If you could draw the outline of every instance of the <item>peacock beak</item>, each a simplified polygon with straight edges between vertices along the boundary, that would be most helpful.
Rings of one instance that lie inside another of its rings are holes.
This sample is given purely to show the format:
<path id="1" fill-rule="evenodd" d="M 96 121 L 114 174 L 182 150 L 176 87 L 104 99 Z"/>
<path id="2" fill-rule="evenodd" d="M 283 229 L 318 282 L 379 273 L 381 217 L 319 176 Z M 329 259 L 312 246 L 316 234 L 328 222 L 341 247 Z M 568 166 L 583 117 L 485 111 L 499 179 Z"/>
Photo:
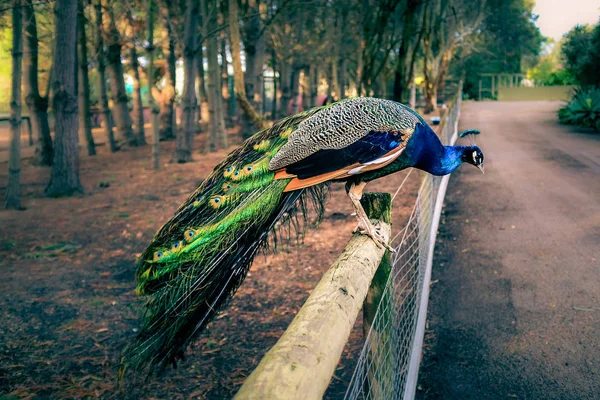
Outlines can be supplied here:
<path id="1" fill-rule="evenodd" d="M 477 168 L 481 170 L 482 174 L 486 173 L 484 172 L 484 168 L 483 164 L 479 164 L 481 165 L 477 165 Z"/>

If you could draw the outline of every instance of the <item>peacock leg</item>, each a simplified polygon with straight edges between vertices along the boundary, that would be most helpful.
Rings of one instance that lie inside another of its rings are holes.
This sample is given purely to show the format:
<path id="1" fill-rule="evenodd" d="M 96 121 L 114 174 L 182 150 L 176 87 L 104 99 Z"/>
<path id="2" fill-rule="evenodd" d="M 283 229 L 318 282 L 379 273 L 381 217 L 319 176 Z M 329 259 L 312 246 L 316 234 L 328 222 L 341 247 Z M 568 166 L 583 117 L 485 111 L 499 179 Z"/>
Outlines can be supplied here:
<path id="1" fill-rule="evenodd" d="M 358 222 L 358 225 L 354 232 L 358 232 L 363 235 L 371 237 L 378 246 L 383 247 L 392 252 L 396 250 L 388 245 L 386 240 L 382 237 L 370 221 L 360 202 L 365 187 L 367 183 L 365 182 L 360 182 L 357 184 L 349 182 L 346 186 L 347 193 L 353 205 Z"/>

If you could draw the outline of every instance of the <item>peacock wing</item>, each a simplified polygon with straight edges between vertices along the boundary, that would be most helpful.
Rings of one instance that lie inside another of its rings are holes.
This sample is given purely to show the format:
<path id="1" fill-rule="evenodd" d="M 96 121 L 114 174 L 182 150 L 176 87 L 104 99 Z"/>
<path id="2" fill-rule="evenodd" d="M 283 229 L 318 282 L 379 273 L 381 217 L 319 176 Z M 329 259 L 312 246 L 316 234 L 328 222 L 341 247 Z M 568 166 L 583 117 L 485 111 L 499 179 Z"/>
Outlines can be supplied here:
<path id="1" fill-rule="evenodd" d="M 310 186 L 332 179 L 338 179 L 384 167 L 400 155 L 418 123 L 426 124 L 419 115 L 408 107 L 392 101 L 370 98 L 357 98 L 337 103 L 304 120 L 290 136 L 288 141 L 274 156 L 270 161 L 269 168 L 278 172 L 275 179 L 293 178 L 286 189 L 288 191 Z"/>

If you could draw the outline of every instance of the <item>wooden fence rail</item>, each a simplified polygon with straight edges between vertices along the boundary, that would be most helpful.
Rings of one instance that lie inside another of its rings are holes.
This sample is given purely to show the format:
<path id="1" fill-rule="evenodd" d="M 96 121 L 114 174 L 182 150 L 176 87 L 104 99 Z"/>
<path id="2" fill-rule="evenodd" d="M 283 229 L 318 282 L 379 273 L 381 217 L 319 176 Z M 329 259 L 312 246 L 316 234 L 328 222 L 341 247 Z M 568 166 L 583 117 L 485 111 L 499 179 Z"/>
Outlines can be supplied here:
<path id="1" fill-rule="evenodd" d="M 275 345 L 263 358 L 257 367 L 247 379 L 235 397 L 236 400 L 256 399 L 267 400 L 301 400 L 321 399 L 328 386 L 357 317 L 367 296 L 369 288 L 384 255 L 385 250 L 368 237 L 356 233 L 351 239 L 343 252 L 324 275 L 283 335 Z M 380 228 L 384 237 L 389 240 L 391 229 L 391 196 L 386 193 L 370 193 L 363 196 L 362 204 L 375 225 Z M 371 300 L 368 304 L 374 311 L 378 306 Z"/>

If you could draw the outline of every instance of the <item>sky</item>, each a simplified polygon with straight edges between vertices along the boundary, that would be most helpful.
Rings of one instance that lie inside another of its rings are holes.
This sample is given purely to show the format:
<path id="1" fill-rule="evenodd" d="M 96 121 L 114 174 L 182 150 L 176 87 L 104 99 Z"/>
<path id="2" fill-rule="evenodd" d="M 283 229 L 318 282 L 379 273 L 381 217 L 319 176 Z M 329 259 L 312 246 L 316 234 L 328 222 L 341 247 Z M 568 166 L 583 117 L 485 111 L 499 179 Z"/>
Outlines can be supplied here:
<path id="1" fill-rule="evenodd" d="M 536 4 L 532 12 L 539 15 L 537 23 L 543 35 L 558 40 L 574 26 L 577 24 L 594 24 L 598 22 L 600 15 L 600 0 L 535 0 Z"/>

